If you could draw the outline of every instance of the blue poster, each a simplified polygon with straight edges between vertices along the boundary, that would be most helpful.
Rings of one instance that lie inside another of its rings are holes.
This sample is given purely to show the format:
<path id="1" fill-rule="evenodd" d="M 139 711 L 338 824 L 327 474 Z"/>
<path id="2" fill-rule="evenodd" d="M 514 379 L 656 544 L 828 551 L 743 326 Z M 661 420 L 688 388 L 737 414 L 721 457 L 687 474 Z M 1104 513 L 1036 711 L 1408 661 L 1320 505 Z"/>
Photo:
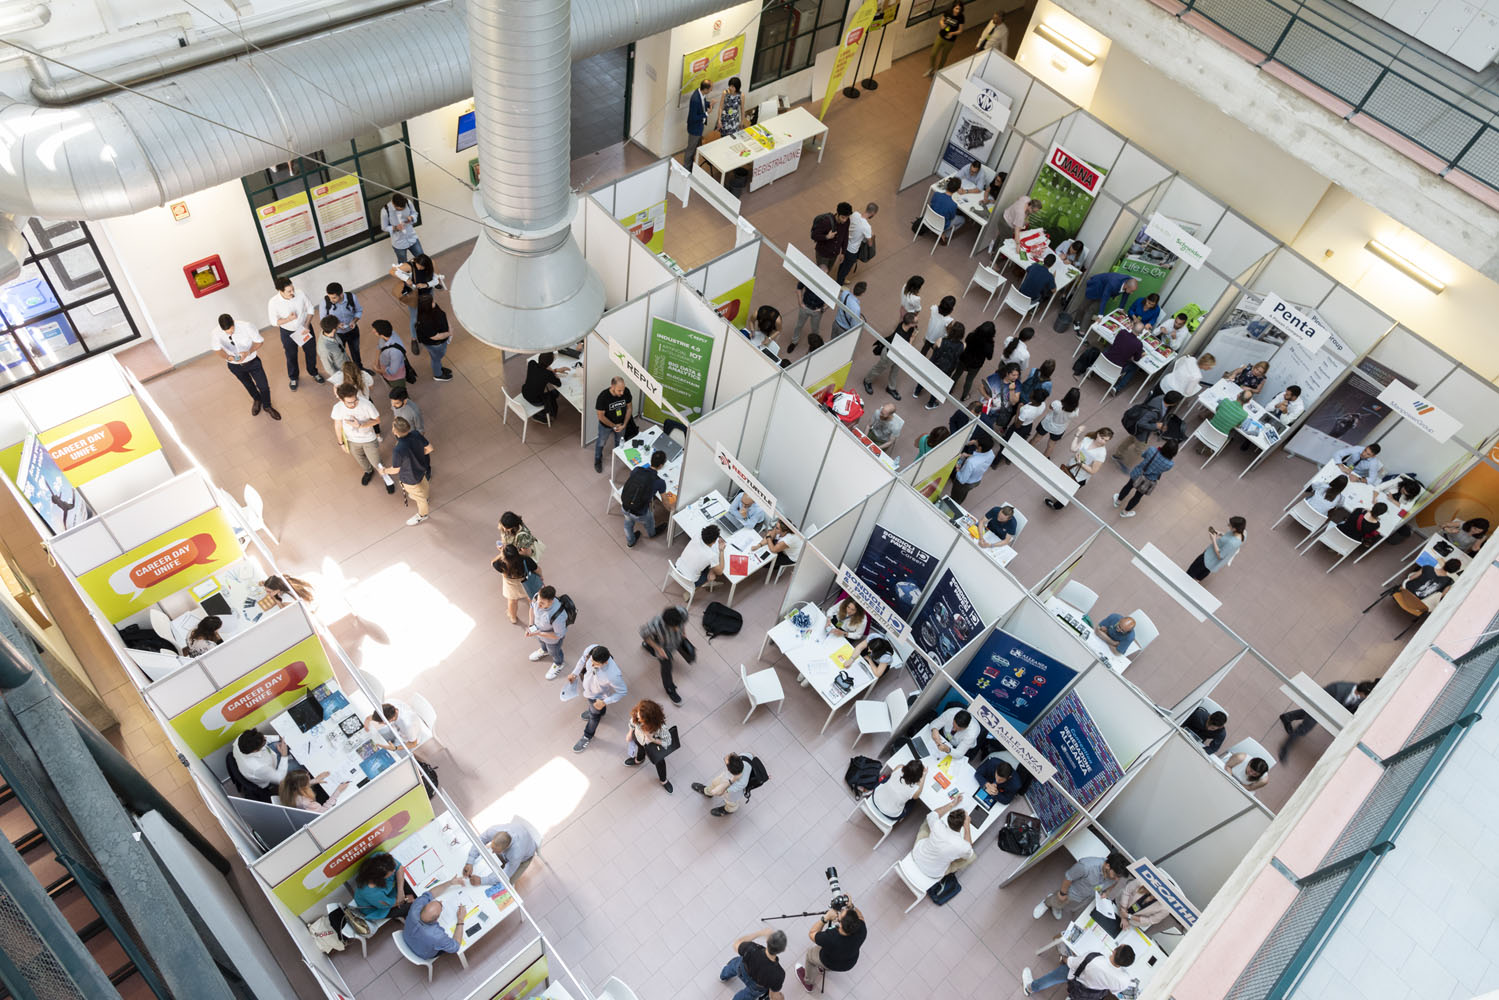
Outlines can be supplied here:
<path id="1" fill-rule="evenodd" d="M 877 524 L 854 572 L 897 614 L 908 621 L 922 591 L 930 580 L 938 558 Z"/>
<path id="2" fill-rule="evenodd" d="M 1122 776 L 1123 771 L 1075 690 L 1062 697 L 1027 735 L 1030 741 L 1057 769 L 1056 780 L 1083 806 L 1089 805 Z M 1027 796 L 1037 817 L 1048 832 L 1058 829 L 1073 813 L 1072 805 L 1049 785 L 1033 785 Z"/>
<path id="3" fill-rule="evenodd" d="M 88 504 L 70 482 L 51 453 L 34 434 L 27 436 L 23 443 L 16 483 L 43 521 L 54 534 L 73 528 L 93 515 Z"/>
<path id="4" fill-rule="evenodd" d="M 958 679 L 963 690 L 974 696 L 982 695 L 1022 730 L 1029 726 L 1076 675 L 1076 671 L 1033 647 L 997 629 L 983 644 Z"/>
<path id="5" fill-rule="evenodd" d="M 951 571 L 944 572 L 920 611 L 912 622 L 912 632 L 917 646 L 938 664 L 945 664 L 984 629 L 984 622 Z"/>

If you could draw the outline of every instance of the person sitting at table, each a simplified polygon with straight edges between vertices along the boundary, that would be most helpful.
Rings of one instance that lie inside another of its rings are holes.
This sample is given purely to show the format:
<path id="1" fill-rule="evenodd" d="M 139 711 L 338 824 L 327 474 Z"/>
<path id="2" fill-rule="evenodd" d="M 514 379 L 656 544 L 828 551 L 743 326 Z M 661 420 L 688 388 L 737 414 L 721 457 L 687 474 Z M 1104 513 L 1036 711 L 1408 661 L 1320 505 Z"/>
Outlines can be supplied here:
<path id="1" fill-rule="evenodd" d="M 1123 655 L 1135 638 L 1136 620 L 1132 617 L 1113 613 L 1100 620 L 1095 626 L 1094 631 L 1115 653 Z"/>
<path id="2" fill-rule="evenodd" d="M 482 832 L 481 839 L 488 847 L 513 885 L 529 866 L 537 851 L 537 845 L 526 824 L 516 819 L 510 822 L 490 826 Z M 497 884 L 501 880 L 490 865 L 483 876 L 473 874 L 480 857 L 480 848 L 474 846 L 469 852 L 461 874 L 473 886 Z"/>
<path id="3" fill-rule="evenodd" d="M 676 561 L 677 572 L 685 579 L 694 581 L 694 586 L 701 587 L 724 576 L 727 544 L 720 536 L 721 532 L 717 524 L 708 524 L 701 531 L 699 538 L 690 540 Z"/>
<path id="4" fill-rule="evenodd" d="M 917 805 L 926 777 L 926 767 L 922 761 L 913 759 L 905 763 L 899 771 L 893 771 L 886 780 L 876 786 L 871 795 L 871 803 L 877 813 L 892 822 L 899 821 Z"/>
<path id="5" fill-rule="evenodd" d="M 1230 434 L 1248 419 L 1247 405 L 1253 398 L 1253 390 L 1245 388 L 1240 390 L 1237 396 L 1225 398 L 1219 401 L 1209 421 L 1212 427 L 1226 435 Z"/>
<path id="6" fill-rule="evenodd" d="M 460 876 L 433 887 L 416 898 L 407 912 L 402 930 L 404 940 L 409 950 L 421 960 L 430 961 L 445 953 L 457 954 L 461 950 L 467 906 L 459 905 L 456 912 L 455 938 L 438 923 L 442 919 L 443 904 L 434 898 L 434 891 L 442 891 L 449 887 L 461 884 L 463 880 Z"/>
<path id="7" fill-rule="evenodd" d="M 1134 964 L 1135 952 L 1129 945 L 1119 945 L 1106 956 L 1101 952 L 1066 956 L 1062 963 L 1039 978 L 1034 978 L 1028 966 L 1022 970 L 1023 993 L 1027 996 L 1050 989 L 1065 982 L 1076 981 L 1087 993 L 1077 995 L 1106 996 L 1122 994 L 1135 983 L 1135 978 L 1125 971 Z M 1069 996 L 1073 995 L 1069 986 Z"/>
<path id="8" fill-rule="evenodd" d="M 776 524 L 767 531 L 758 542 L 751 546 L 751 552 L 763 547 L 776 556 L 775 565 L 779 567 L 794 564 L 800 557 L 805 541 L 785 519 L 778 519 Z"/>
<path id="9" fill-rule="evenodd" d="M 1156 898 L 1139 878 L 1135 877 L 1118 887 L 1113 899 L 1118 911 L 1122 931 L 1132 928 L 1146 933 L 1152 926 L 1172 916 L 1170 907 Z"/>
<path id="10" fill-rule="evenodd" d="M 1033 919 L 1039 919 L 1050 911 L 1054 919 L 1061 920 L 1066 913 L 1075 918 L 1092 905 L 1095 893 L 1108 898 L 1128 873 L 1129 858 L 1117 852 L 1111 852 L 1105 857 L 1094 856 L 1078 858 L 1065 872 L 1060 887 L 1041 901 L 1033 910 Z"/>
<path id="11" fill-rule="evenodd" d="M 315 600 L 315 593 L 311 585 L 300 579 L 292 576 L 278 576 L 272 575 L 260 583 L 267 597 L 272 599 L 275 605 L 288 605 L 294 603 L 299 599 L 310 603 Z"/>
<path id="12" fill-rule="evenodd" d="M 1002 188 L 1008 176 L 1008 172 L 1000 171 L 988 183 L 980 199 L 980 205 L 986 209 L 996 203 Z"/>
<path id="13" fill-rule="evenodd" d="M 1226 737 L 1227 714 L 1220 710 L 1209 712 L 1204 706 L 1198 706 L 1182 724 L 1183 728 L 1201 742 L 1205 751 L 1212 755 L 1219 752 Z"/>
<path id="14" fill-rule="evenodd" d="M 1032 262 L 1026 269 L 1018 288 L 1019 293 L 1029 298 L 1032 303 L 1038 303 L 1043 299 L 1056 291 L 1057 286 L 1053 268 L 1057 259 L 1055 254 L 1048 252 L 1042 260 Z"/>
<path id="15" fill-rule="evenodd" d="M 373 851 L 362 860 L 354 879 L 353 902 L 362 917 L 370 921 L 404 917 L 411 905 L 405 874 L 392 855 L 384 851 Z"/>
<path id="16" fill-rule="evenodd" d="M 947 178 L 942 190 L 932 194 L 929 200 L 928 208 L 943 219 L 944 227 L 938 241 L 945 244 L 961 227 L 965 220 L 959 211 L 955 198 L 961 187 L 961 181 L 956 176 Z"/>
<path id="17" fill-rule="evenodd" d="M 912 865 L 926 877 L 935 880 L 960 870 L 977 858 L 972 846 L 973 834 L 969 812 L 957 806 L 961 799 L 954 799 L 945 806 L 929 813 L 909 855 Z"/>
<path id="18" fill-rule="evenodd" d="M 1338 530 L 1347 536 L 1356 540 L 1362 546 L 1373 544 L 1381 535 L 1382 527 L 1379 520 L 1388 510 L 1388 506 L 1383 502 L 1377 502 L 1370 509 L 1357 508 L 1337 525 Z"/>
<path id="19" fill-rule="evenodd" d="M 1184 312 L 1175 315 L 1169 325 L 1160 325 L 1156 327 L 1156 332 L 1161 341 L 1169 346 L 1173 352 L 1178 351 L 1183 347 L 1191 336 L 1191 332 L 1188 328 L 1189 316 Z"/>
<path id="20" fill-rule="evenodd" d="M 892 402 L 885 404 L 878 409 L 868 425 L 865 433 L 871 441 L 882 449 L 889 450 L 890 445 L 897 439 L 903 430 L 904 419 L 898 414 L 896 404 Z"/>
<path id="21" fill-rule="evenodd" d="M 1148 332 L 1143 322 L 1137 318 L 1130 326 L 1118 332 L 1113 342 L 1103 349 L 1102 356 L 1122 369 L 1121 375 L 1111 389 L 1115 393 L 1120 393 L 1132 380 L 1136 371 L 1136 363 L 1144 357 L 1145 349 L 1142 337 Z"/>
<path id="22" fill-rule="evenodd" d="M 528 362 L 524 380 L 521 390 L 521 396 L 528 403 L 541 407 L 542 411 L 534 419 L 541 420 L 543 416 L 553 418 L 557 417 L 560 394 L 558 388 L 561 384 L 560 376 L 551 368 L 556 357 L 553 352 L 547 350 Z"/>
<path id="23" fill-rule="evenodd" d="M 1246 753 L 1240 752 L 1229 756 L 1225 762 L 1225 766 L 1230 774 L 1247 790 L 1254 791 L 1264 786 L 1268 781 L 1269 764 L 1260 757 L 1249 758 Z"/>
<path id="24" fill-rule="evenodd" d="M 862 608 L 851 598 L 841 603 L 836 610 L 828 613 L 826 628 L 828 636 L 843 638 L 852 643 L 857 642 L 864 637 L 868 626 L 867 616 Z"/>
<path id="25" fill-rule="evenodd" d="M 285 741 L 278 739 L 275 744 L 269 744 L 264 734 L 254 729 L 250 729 L 241 733 L 236 739 L 232 752 L 234 760 L 243 779 L 250 784 L 265 791 L 274 792 L 286 776 L 291 762 L 290 753 Z"/>
<path id="26" fill-rule="evenodd" d="M 1340 474 L 1324 484 L 1314 484 L 1308 489 L 1305 501 L 1313 510 L 1325 517 L 1331 518 L 1333 509 L 1345 506 L 1343 492 L 1349 485 L 1348 475 Z M 1342 520 L 1341 514 L 1336 520 Z"/>
<path id="27" fill-rule="evenodd" d="M 1281 398 L 1277 400 L 1268 408 L 1268 412 L 1278 417 L 1288 424 L 1294 422 L 1304 410 L 1305 406 L 1301 400 L 1302 390 L 1299 385 L 1291 385 L 1286 388 Z"/>
<path id="28" fill-rule="evenodd" d="M 1081 270 L 1085 268 L 1086 245 L 1080 239 L 1071 238 L 1062 241 L 1056 248 L 1060 264 Z"/>
<path id="29" fill-rule="evenodd" d="M 732 500 L 730 508 L 731 512 L 741 520 L 745 526 L 757 531 L 761 530 L 769 518 L 767 513 L 761 505 L 746 491 L 741 490 Z"/>
<path id="30" fill-rule="evenodd" d="M 978 194 L 982 192 L 986 183 L 986 173 L 988 168 L 983 165 L 981 161 L 975 159 L 970 161 L 968 165 L 963 169 L 957 175 L 964 185 L 959 194 Z"/>
<path id="31" fill-rule="evenodd" d="M 978 543 L 981 548 L 1003 547 L 1011 545 L 1018 530 L 1018 522 L 1012 505 L 993 506 L 986 514 L 986 530 L 995 536 L 995 541 L 991 542 L 984 538 L 980 539 Z"/>
<path id="32" fill-rule="evenodd" d="M 281 805 L 316 812 L 323 812 L 337 804 L 338 798 L 351 784 L 347 781 L 341 782 L 324 801 L 320 801 L 314 784 L 322 782 L 330 775 L 326 770 L 315 777 L 301 767 L 289 771 L 280 784 L 277 794 Z"/>
<path id="33" fill-rule="evenodd" d="M 1402 586 L 1408 593 L 1431 606 L 1435 605 L 1454 582 L 1453 574 L 1460 572 L 1463 567 L 1462 561 L 1456 558 L 1450 558 L 1436 565 L 1421 565 L 1403 579 Z"/>
<path id="34" fill-rule="evenodd" d="M 954 706 L 939 715 L 928 730 L 938 752 L 958 756 L 965 754 L 976 745 L 983 731 L 980 723 L 963 706 Z"/>
<path id="35" fill-rule="evenodd" d="M 1023 195 L 1003 212 L 1003 219 L 1009 228 L 1017 250 L 1021 248 L 1021 235 L 1027 228 L 1030 216 L 1042 210 L 1043 206 L 1042 202 L 1027 195 Z"/>
<path id="36" fill-rule="evenodd" d="M 1441 538 L 1465 553 L 1472 554 L 1481 546 L 1490 528 L 1490 522 L 1485 518 L 1479 517 L 1463 521 L 1455 518 L 1442 525 L 1440 529 Z"/>
<path id="37" fill-rule="evenodd" d="M 1224 377 L 1230 379 L 1237 385 L 1243 388 L 1251 389 L 1257 395 L 1263 388 L 1271 363 L 1267 360 L 1241 366 L 1233 371 L 1227 373 Z"/>
<path id="38" fill-rule="evenodd" d="M 1161 315 L 1160 298 L 1158 293 L 1152 292 L 1146 296 L 1133 302 L 1126 313 L 1127 317 L 1143 322 L 1146 326 L 1153 329 L 1158 323 Z"/>
<path id="39" fill-rule="evenodd" d="M 187 637 L 186 643 L 182 650 L 182 656 L 195 657 L 207 652 L 223 642 L 219 632 L 223 625 L 222 619 L 214 615 L 207 615 L 197 622 Z"/>
<path id="40" fill-rule="evenodd" d="M 1166 373 L 1155 386 L 1152 395 L 1160 395 L 1175 391 L 1185 400 L 1200 391 L 1205 375 L 1216 368 L 1216 358 L 1210 353 L 1205 353 L 1199 357 L 1181 356 L 1173 364 L 1171 370 Z"/>
<path id="41" fill-rule="evenodd" d="M 895 663 L 895 649 L 886 637 L 871 633 L 854 646 L 854 654 L 864 658 L 876 680 Z"/>
<path id="42" fill-rule="evenodd" d="M 1348 446 L 1334 453 L 1330 460 L 1343 469 L 1354 482 L 1375 482 L 1380 479 L 1383 468 L 1382 462 L 1377 458 L 1381 450 L 1380 444 L 1373 443 L 1361 448 L 1356 445 Z"/>
<path id="43" fill-rule="evenodd" d="M 412 751 L 431 735 L 425 723 L 416 712 L 405 703 L 395 699 L 391 699 L 381 704 L 380 714 L 373 713 L 365 720 L 364 729 L 377 733 L 376 743 L 387 749 L 396 750 L 402 747 Z M 400 745 L 385 741 L 393 737 Z"/>
<path id="44" fill-rule="evenodd" d="M 987 758 L 978 765 L 975 774 L 976 780 L 986 794 L 1001 805 L 1009 804 L 1020 791 L 1023 783 L 1020 775 L 1010 763 L 996 754 Z"/>

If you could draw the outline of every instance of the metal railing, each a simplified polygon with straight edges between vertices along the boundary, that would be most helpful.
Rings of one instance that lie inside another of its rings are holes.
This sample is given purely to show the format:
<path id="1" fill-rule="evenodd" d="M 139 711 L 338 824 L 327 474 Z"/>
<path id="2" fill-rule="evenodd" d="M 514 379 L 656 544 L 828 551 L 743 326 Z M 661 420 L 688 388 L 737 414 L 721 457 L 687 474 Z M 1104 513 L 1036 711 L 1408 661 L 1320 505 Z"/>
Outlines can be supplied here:
<path id="1" fill-rule="evenodd" d="M 1362 114 L 1395 131 L 1442 161 L 1441 176 L 1456 169 L 1499 191 L 1499 128 L 1490 123 L 1499 113 L 1499 96 L 1490 80 L 1420 51 L 1394 36 L 1326 2 L 1281 0 L 1180 0 L 1185 5 L 1175 16 L 1199 15 L 1265 55 L 1260 65 L 1275 61 L 1350 106 L 1345 118 Z"/>
<path id="2" fill-rule="evenodd" d="M 1455 661 L 1455 672 L 1400 751 L 1379 761 L 1384 770 L 1360 807 L 1312 873 L 1296 880 L 1297 896 L 1227 994 L 1227 1000 L 1279 1000 L 1291 996 L 1382 856 L 1395 847 L 1399 834 L 1423 795 L 1499 683 L 1499 638 L 1494 636 Z M 1489 627 L 1499 625 L 1499 617 Z"/>

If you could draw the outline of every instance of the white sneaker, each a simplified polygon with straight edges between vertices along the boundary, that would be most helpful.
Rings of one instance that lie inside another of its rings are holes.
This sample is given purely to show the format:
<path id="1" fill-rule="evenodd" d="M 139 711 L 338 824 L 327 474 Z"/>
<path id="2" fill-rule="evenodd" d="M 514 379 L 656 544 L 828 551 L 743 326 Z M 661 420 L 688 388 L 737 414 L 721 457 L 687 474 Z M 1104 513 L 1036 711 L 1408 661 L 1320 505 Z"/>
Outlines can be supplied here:
<path id="1" fill-rule="evenodd" d="M 1118 509 L 1121 505 L 1121 501 L 1116 494 L 1113 499 L 1113 506 Z"/>
<path id="2" fill-rule="evenodd" d="M 1122 518 L 1130 518 L 1136 516 L 1136 511 L 1129 510 L 1125 510 L 1120 512 L 1119 516 Z"/>
<path id="3" fill-rule="evenodd" d="M 1024 994 L 1028 996 L 1032 994 L 1032 985 L 1034 977 L 1029 967 L 1022 969 L 1022 983 Z"/>
<path id="4" fill-rule="evenodd" d="M 1050 911 L 1054 920 L 1062 920 L 1064 916 L 1063 912 L 1060 909 L 1054 908 Z"/>
<path id="5" fill-rule="evenodd" d="M 1047 912 L 1049 908 L 1043 899 L 1033 910 L 1033 919 L 1039 919 Z"/>
<path id="6" fill-rule="evenodd" d="M 538 649 L 529 654 L 529 659 L 534 662 L 542 659 L 548 655 L 547 651 L 542 649 Z"/>
<path id="7" fill-rule="evenodd" d="M 413 526 L 421 524 L 428 519 L 429 515 L 422 515 L 418 514 L 413 516 L 406 521 L 407 526 Z"/>
<path id="8" fill-rule="evenodd" d="M 560 675 L 562 668 L 555 664 L 546 672 L 545 679 L 549 681 L 556 679 Z"/>

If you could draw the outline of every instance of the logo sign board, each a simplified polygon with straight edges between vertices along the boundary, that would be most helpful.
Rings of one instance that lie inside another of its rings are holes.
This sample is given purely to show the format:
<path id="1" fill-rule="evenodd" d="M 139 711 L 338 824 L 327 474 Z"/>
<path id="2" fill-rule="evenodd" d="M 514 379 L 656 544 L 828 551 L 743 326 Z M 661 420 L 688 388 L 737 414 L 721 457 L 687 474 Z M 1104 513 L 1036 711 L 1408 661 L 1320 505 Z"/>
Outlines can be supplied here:
<path id="1" fill-rule="evenodd" d="M 1291 335 L 1293 343 L 1308 353 L 1313 355 L 1325 345 L 1331 335 L 1330 330 L 1318 322 L 1300 312 L 1273 293 L 1267 293 L 1259 306 L 1258 313 L 1269 320 L 1278 328 Z"/>
<path id="2" fill-rule="evenodd" d="M 1011 102 L 1008 96 L 999 91 L 976 75 L 970 77 L 964 82 L 959 99 L 960 103 L 977 113 L 997 134 L 1002 133 L 1007 126 L 1011 111 Z"/>
<path id="3" fill-rule="evenodd" d="M 1204 263 L 1210 252 L 1210 248 L 1194 237 L 1174 221 L 1155 212 L 1147 223 L 1146 234 L 1192 268 L 1197 269 Z"/>
<path id="4" fill-rule="evenodd" d="M 1051 781 L 1057 769 L 983 697 L 974 698 L 969 707 L 971 714 L 981 722 L 1040 784 Z"/>
<path id="5" fill-rule="evenodd" d="M 1447 442 L 1462 426 L 1461 422 L 1437 408 L 1409 386 L 1397 379 L 1382 389 L 1377 398 L 1405 419 L 1439 442 Z"/>
<path id="6" fill-rule="evenodd" d="M 773 519 L 776 515 L 776 498 L 740 462 L 719 443 L 715 442 L 715 452 L 717 460 L 726 473 L 746 491 L 766 512 L 768 518 Z"/>
<path id="7" fill-rule="evenodd" d="M 1052 147 L 1048 161 L 1049 165 L 1089 195 L 1096 195 L 1101 187 L 1103 176 L 1100 172 L 1091 167 L 1081 158 L 1070 153 L 1058 144 Z"/>
<path id="8" fill-rule="evenodd" d="M 627 351 L 611 336 L 608 340 L 609 356 L 621 370 L 658 406 L 662 404 L 662 387 L 660 382 L 649 373 L 645 366 Z"/>
<path id="9" fill-rule="evenodd" d="M 904 642 L 909 640 L 909 624 L 894 612 L 867 583 L 845 565 L 840 565 L 837 580 L 838 586 L 862 607 L 891 640 Z"/>
<path id="10" fill-rule="evenodd" d="M 925 357 L 908 341 L 898 337 L 892 337 L 887 349 L 892 359 L 904 370 L 911 374 L 913 378 L 935 396 L 939 393 L 946 393 L 953 387 L 953 379 L 941 371 Z"/>
<path id="11" fill-rule="evenodd" d="M 1143 858 L 1129 866 L 1130 873 L 1140 880 L 1152 896 L 1169 907 L 1172 913 L 1184 928 L 1190 928 L 1199 919 L 1199 913 L 1185 897 L 1168 875 L 1147 859 Z"/>

